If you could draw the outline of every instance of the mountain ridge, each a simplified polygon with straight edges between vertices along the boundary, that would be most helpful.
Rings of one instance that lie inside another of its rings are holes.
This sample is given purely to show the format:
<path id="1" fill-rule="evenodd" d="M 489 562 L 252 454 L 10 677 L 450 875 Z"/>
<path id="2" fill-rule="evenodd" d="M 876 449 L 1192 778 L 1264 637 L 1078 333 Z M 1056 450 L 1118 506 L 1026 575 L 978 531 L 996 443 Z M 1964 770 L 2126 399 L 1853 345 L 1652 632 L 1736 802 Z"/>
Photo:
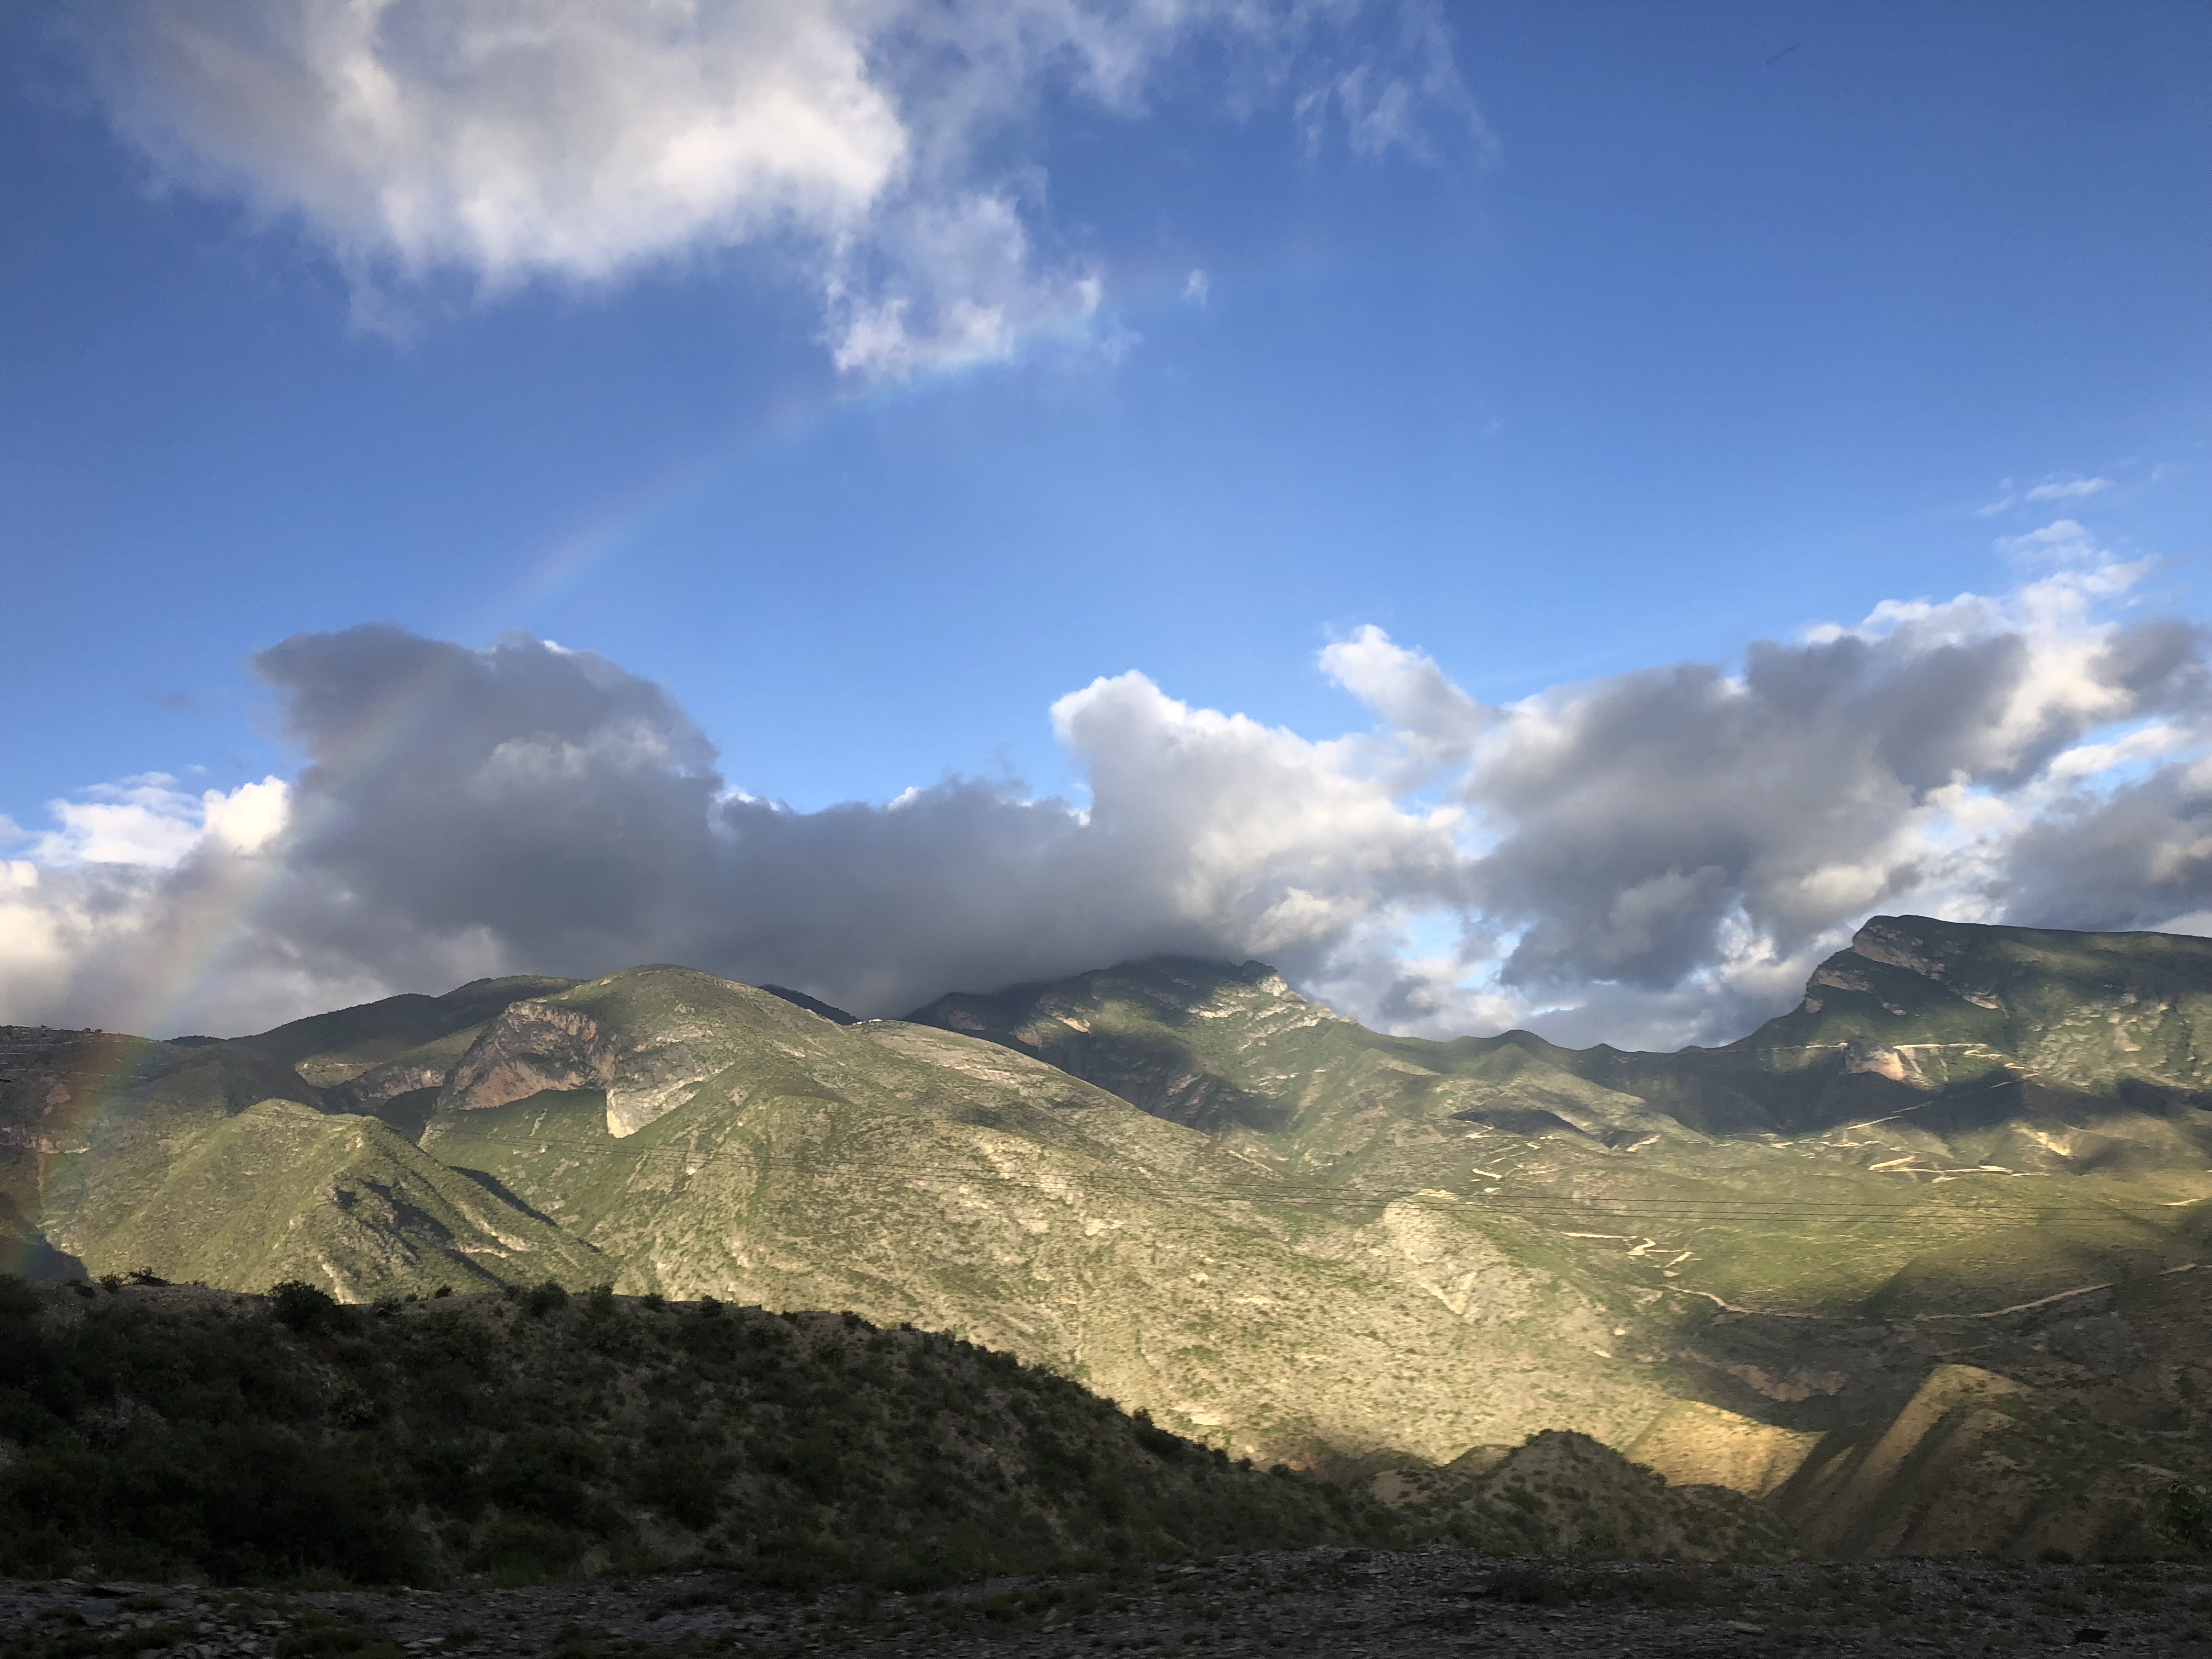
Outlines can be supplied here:
<path id="1" fill-rule="evenodd" d="M 140 1267 L 246 1288 L 281 1270 L 356 1296 L 556 1278 L 632 1292 L 831 1309 L 956 1332 L 1148 1409 L 1164 1426 L 1237 1455 L 1380 1480 L 1557 1430 L 1650 1456 L 1677 1480 L 1735 1486 L 1839 1550 L 1957 1533 L 1955 1519 L 1898 1528 L 1878 1518 L 1917 1502 L 1911 1460 L 1813 1489 L 1800 1475 L 1893 1430 L 1944 1367 L 1994 1368 L 2027 1391 L 2007 1412 L 2021 1476 L 2006 1488 L 2007 1545 L 2059 1536 L 2075 1468 L 2053 1414 L 2095 1401 L 2142 1467 L 2171 1465 L 2170 1424 L 2202 1425 L 2191 1377 L 2212 1377 L 2198 1279 L 2212 1210 L 2212 942 L 2154 935 L 2082 935 L 1882 916 L 1815 970 L 1799 1006 L 1733 1044 L 1667 1054 L 1559 1048 L 1524 1031 L 1440 1042 L 1370 1031 L 1300 996 L 1268 967 L 1157 958 L 987 995 L 949 994 L 902 1020 L 846 1022 L 793 994 L 663 964 L 580 981 L 515 978 L 339 1011 L 252 1037 L 184 1048 L 49 1032 L 0 1046 L 0 1190 L 22 1218 L 19 1247 L 68 1250 L 99 1273 Z M 2074 1359 L 2080 1319 L 2166 1359 L 2136 1387 Z M 79 1122 L 40 1093 L 97 1048 L 121 1084 Z M 2113 1528 L 2151 1500 L 2126 1491 L 2092 1506 Z M 1822 1504 L 1877 1516 L 1820 1530 Z M 2183 1464 L 2212 1477 L 2212 1449 L 2191 1438 Z M 2110 1315 L 2075 1310 L 2110 1285 Z"/>

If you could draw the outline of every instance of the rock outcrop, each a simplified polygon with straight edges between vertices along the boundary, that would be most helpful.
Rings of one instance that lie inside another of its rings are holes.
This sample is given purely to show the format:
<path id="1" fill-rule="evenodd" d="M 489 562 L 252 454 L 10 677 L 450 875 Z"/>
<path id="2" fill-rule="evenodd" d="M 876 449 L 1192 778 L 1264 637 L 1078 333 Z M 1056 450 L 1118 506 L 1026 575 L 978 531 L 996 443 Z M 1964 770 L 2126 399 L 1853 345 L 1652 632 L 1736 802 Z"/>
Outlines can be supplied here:
<path id="1" fill-rule="evenodd" d="M 616 1053 L 589 1012 L 542 1001 L 525 1000 L 510 1005 L 473 1043 L 443 1085 L 436 1103 L 440 1110 L 483 1109 L 501 1106 L 542 1092 L 605 1088 L 614 1079 Z"/>

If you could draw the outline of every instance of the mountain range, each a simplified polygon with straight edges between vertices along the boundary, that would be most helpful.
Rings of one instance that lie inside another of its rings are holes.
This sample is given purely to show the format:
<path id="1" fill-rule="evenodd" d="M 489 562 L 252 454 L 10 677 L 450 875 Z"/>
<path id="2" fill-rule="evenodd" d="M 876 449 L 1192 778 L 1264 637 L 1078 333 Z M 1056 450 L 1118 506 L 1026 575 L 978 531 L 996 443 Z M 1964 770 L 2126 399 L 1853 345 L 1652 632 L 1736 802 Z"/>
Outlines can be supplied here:
<path id="1" fill-rule="evenodd" d="M 1680 1487 L 1733 1488 L 1810 1553 L 1861 1556 L 1963 1549 L 2086 1553 L 2171 1547 L 2175 1498 L 2212 1479 L 2212 940 L 2166 935 L 2067 933 L 1883 916 L 1814 973 L 1802 1004 L 1735 1044 L 1667 1054 L 1562 1048 L 1526 1032 L 1439 1042 L 1373 1032 L 1300 995 L 1267 966 L 1159 958 L 985 994 L 949 994 L 899 1020 L 858 1020 L 805 994 L 652 965 L 587 981 L 515 977 L 338 1010 L 233 1041 L 0 1028 L 0 1224 L 17 1269 L 35 1279 L 131 1273 L 244 1290 L 301 1279 L 349 1301 L 558 1282 L 673 1299 L 851 1311 L 879 1326 L 942 1330 L 1070 1378 L 1226 1453 L 1350 1480 L 1439 1527 L 1486 1513 L 1489 1471 L 1552 1445 L 1562 1490 L 1594 1456 L 1641 1463 Z"/>

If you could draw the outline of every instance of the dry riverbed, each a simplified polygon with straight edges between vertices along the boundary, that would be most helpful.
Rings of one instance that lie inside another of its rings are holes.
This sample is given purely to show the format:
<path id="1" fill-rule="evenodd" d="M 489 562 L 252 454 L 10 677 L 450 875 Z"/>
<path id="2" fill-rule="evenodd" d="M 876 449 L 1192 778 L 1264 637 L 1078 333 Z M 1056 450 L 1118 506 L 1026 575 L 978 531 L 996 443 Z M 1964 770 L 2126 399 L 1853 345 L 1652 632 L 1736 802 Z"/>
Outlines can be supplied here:
<path id="1" fill-rule="evenodd" d="M 1907 1562 L 1754 1566 L 1504 1560 L 1443 1550 L 1409 1554 L 1320 1549 L 1262 1554 L 1127 1575 L 1008 1579 L 916 1595 L 833 1590 L 810 1596 L 760 1590 L 708 1573 L 516 1589 L 319 1592 L 64 1582 L 0 1583 L 0 1659 L 51 1655 L 91 1659 L 495 1659 L 498 1656 L 795 1656 L 811 1654 L 1067 1656 L 1176 1650 L 1213 1654 L 1370 1656 L 1455 1653 L 1533 1656 L 2001 1654 L 2070 1646 L 2212 1658 L 2212 1574 L 2202 1566 Z"/>

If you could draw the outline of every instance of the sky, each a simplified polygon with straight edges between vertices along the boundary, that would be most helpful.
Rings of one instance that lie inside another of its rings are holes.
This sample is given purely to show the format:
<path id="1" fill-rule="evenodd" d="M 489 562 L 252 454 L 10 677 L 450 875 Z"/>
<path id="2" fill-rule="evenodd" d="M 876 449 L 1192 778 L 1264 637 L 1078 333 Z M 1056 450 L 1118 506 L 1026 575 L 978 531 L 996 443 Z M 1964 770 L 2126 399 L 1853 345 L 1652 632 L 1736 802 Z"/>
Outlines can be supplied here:
<path id="1" fill-rule="evenodd" d="M 869 1014 L 1163 951 L 1269 960 L 1348 1015 L 1431 1036 L 1524 1024 L 1569 1042 L 1725 1042 L 1795 1001 L 1810 965 L 1883 910 L 2054 927 L 2212 928 L 2212 763 L 2202 658 L 2212 467 L 2212 15 L 2197 4 L 1419 3 L 1417 0 L 313 0 L 281 6 L 125 1 L 0 15 L 0 1020 L 229 1034 L 337 1004 L 512 970 L 589 975 L 650 959 L 794 985 Z"/>

